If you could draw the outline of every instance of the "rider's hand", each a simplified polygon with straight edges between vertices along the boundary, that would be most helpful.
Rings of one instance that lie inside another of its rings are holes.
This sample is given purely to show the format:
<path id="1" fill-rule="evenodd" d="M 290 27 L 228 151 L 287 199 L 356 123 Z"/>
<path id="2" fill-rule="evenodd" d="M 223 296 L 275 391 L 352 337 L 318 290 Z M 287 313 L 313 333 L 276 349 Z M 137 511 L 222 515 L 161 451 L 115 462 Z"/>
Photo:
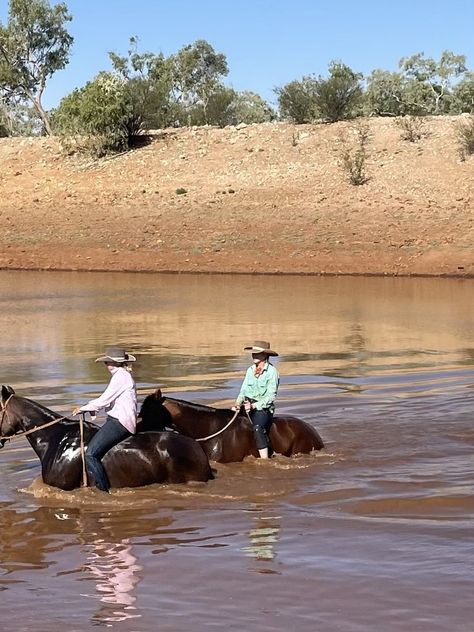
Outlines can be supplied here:
<path id="1" fill-rule="evenodd" d="M 83 412 L 80 407 L 75 407 L 72 412 L 72 416 L 75 416 Z"/>

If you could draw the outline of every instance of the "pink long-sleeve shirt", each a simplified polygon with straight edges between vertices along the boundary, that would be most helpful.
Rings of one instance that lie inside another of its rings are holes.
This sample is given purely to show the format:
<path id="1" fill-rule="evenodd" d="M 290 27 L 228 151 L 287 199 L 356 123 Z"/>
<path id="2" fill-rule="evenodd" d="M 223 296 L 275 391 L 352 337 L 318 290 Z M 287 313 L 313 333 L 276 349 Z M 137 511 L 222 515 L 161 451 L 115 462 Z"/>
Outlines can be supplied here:
<path id="1" fill-rule="evenodd" d="M 111 371 L 112 375 L 111 379 L 105 391 L 98 398 L 91 400 L 79 409 L 83 412 L 96 412 L 104 408 L 107 414 L 117 419 L 130 433 L 135 434 L 137 421 L 137 400 L 135 383 L 129 371 L 122 367 L 113 367 Z"/>

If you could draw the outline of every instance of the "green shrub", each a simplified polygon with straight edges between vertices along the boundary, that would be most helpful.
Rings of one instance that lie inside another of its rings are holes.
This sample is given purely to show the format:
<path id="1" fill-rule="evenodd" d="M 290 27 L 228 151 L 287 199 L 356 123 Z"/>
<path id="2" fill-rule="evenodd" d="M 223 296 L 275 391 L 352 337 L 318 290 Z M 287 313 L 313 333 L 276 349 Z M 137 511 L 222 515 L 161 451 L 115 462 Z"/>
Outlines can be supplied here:
<path id="1" fill-rule="evenodd" d="M 329 122 L 334 122 L 343 120 L 354 117 L 361 103 L 363 95 L 363 91 L 361 86 L 362 74 L 356 73 L 343 63 L 337 62 L 332 62 L 329 66 L 329 77 L 326 79 L 319 78 L 315 85 L 314 98 L 315 105 L 320 117 Z"/>
<path id="2" fill-rule="evenodd" d="M 456 126 L 456 132 L 458 151 L 461 160 L 464 160 L 468 157 L 474 154 L 474 116 L 470 116 L 458 122 Z"/>
<path id="3" fill-rule="evenodd" d="M 453 91 L 453 98 L 451 108 L 452 113 L 474 113 L 474 72 L 468 72 L 465 76 L 456 86 Z"/>
<path id="4" fill-rule="evenodd" d="M 234 124 L 244 123 L 249 124 L 270 122 L 276 118 L 275 113 L 268 103 L 257 93 L 250 91 L 234 92 L 235 95 L 230 107 Z"/>
<path id="5" fill-rule="evenodd" d="M 83 88 L 75 90 L 62 100 L 58 108 L 53 114 L 52 120 L 55 131 L 64 137 L 77 139 L 77 147 L 88 151 L 97 157 L 113 152 L 126 150 L 133 145 L 134 141 L 141 133 L 143 120 L 141 114 L 135 106 L 130 84 L 113 73 L 101 72 L 95 79 L 87 83 Z"/>
<path id="6" fill-rule="evenodd" d="M 318 112 L 315 101 L 315 95 L 317 80 L 311 77 L 305 77 L 300 81 L 296 80 L 289 83 L 282 87 L 275 90 L 278 99 L 280 114 L 282 118 L 290 120 L 297 124 L 309 123 L 315 120 L 318 116 Z"/>
<path id="7" fill-rule="evenodd" d="M 238 92 L 231 88 L 220 85 L 209 96 L 206 107 L 202 102 L 183 109 L 184 118 L 191 125 L 203 125 L 207 124 L 222 127 L 229 125 L 261 123 L 273 120 L 276 116 L 272 109 L 260 95 L 249 91 Z"/>
<path id="8" fill-rule="evenodd" d="M 368 156 L 367 146 L 370 140 L 370 132 L 369 128 L 366 124 L 360 123 L 351 127 L 351 137 L 343 136 L 339 139 L 341 145 L 340 152 L 340 164 L 350 183 L 356 186 L 362 185 L 368 181 L 368 177 L 366 171 L 366 164 Z"/>

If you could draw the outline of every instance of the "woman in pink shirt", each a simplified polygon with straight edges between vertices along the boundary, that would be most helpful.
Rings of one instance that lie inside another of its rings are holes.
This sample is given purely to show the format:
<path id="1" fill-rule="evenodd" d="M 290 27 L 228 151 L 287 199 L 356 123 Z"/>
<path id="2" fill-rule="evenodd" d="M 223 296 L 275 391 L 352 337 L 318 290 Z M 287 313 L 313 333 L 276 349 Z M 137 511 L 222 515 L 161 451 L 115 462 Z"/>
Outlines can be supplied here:
<path id="1" fill-rule="evenodd" d="M 105 354 L 97 358 L 95 362 L 104 362 L 112 377 L 107 387 L 101 396 L 89 401 L 86 405 L 73 409 L 73 416 L 86 411 L 95 414 L 104 407 L 108 416 L 106 422 L 93 437 L 87 447 L 85 458 L 87 471 L 98 489 L 106 492 L 110 491 L 110 484 L 105 469 L 102 464 L 102 459 L 111 448 L 136 432 L 137 414 L 137 403 L 135 383 L 131 374 L 129 363 L 136 361 L 136 357 L 126 352 L 124 348 L 112 347 L 106 349 Z"/>

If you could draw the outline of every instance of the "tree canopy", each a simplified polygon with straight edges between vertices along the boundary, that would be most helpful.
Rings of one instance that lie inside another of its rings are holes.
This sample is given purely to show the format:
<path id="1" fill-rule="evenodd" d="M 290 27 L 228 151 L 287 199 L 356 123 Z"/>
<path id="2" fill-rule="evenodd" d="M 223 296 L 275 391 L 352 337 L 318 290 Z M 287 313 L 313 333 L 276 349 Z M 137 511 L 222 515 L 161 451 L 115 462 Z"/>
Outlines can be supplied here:
<path id="1" fill-rule="evenodd" d="M 65 3 L 50 6 L 47 0 L 10 0 L 7 25 L 0 24 L 0 90 L 5 100 L 18 99 L 31 102 L 41 118 L 46 132 L 51 133 L 49 119 L 42 105 L 42 96 L 48 79 L 57 71 L 65 67 L 69 60 L 69 52 L 74 39 L 66 30 L 66 25 L 71 19 Z"/>
<path id="2" fill-rule="evenodd" d="M 42 100 L 47 82 L 52 75 L 67 66 L 73 39 L 66 28 L 72 18 L 65 2 L 52 5 L 49 0 L 9 0 L 8 22 L 0 25 L 0 134 L 47 133 L 57 132 L 93 136 L 102 140 L 105 148 L 123 149 L 132 145 L 134 138 L 153 129 L 187 125 L 215 125 L 220 126 L 269 121 L 278 118 L 301 124 L 318 120 L 330 123 L 363 115 L 394 116 L 418 116 L 466 112 L 474 113 L 474 73 L 468 70 L 465 56 L 445 49 L 437 60 L 419 52 L 401 59 L 397 71 L 376 69 L 365 78 L 341 61 L 331 61 L 326 76 L 307 75 L 274 89 L 279 103 L 276 112 L 261 96 L 248 90 L 238 91 L 225 83 L 229 70 L 225 54 L 218 51 L 206 40 L 200 39 L 167 56 L 160 52 L 139 52 L 138 37 L 132 37 L 126 55 L 109 52 L 111 68 L 101 71 L 84 85 L 67 95 L 52 113 L 45 111 Z"/>

